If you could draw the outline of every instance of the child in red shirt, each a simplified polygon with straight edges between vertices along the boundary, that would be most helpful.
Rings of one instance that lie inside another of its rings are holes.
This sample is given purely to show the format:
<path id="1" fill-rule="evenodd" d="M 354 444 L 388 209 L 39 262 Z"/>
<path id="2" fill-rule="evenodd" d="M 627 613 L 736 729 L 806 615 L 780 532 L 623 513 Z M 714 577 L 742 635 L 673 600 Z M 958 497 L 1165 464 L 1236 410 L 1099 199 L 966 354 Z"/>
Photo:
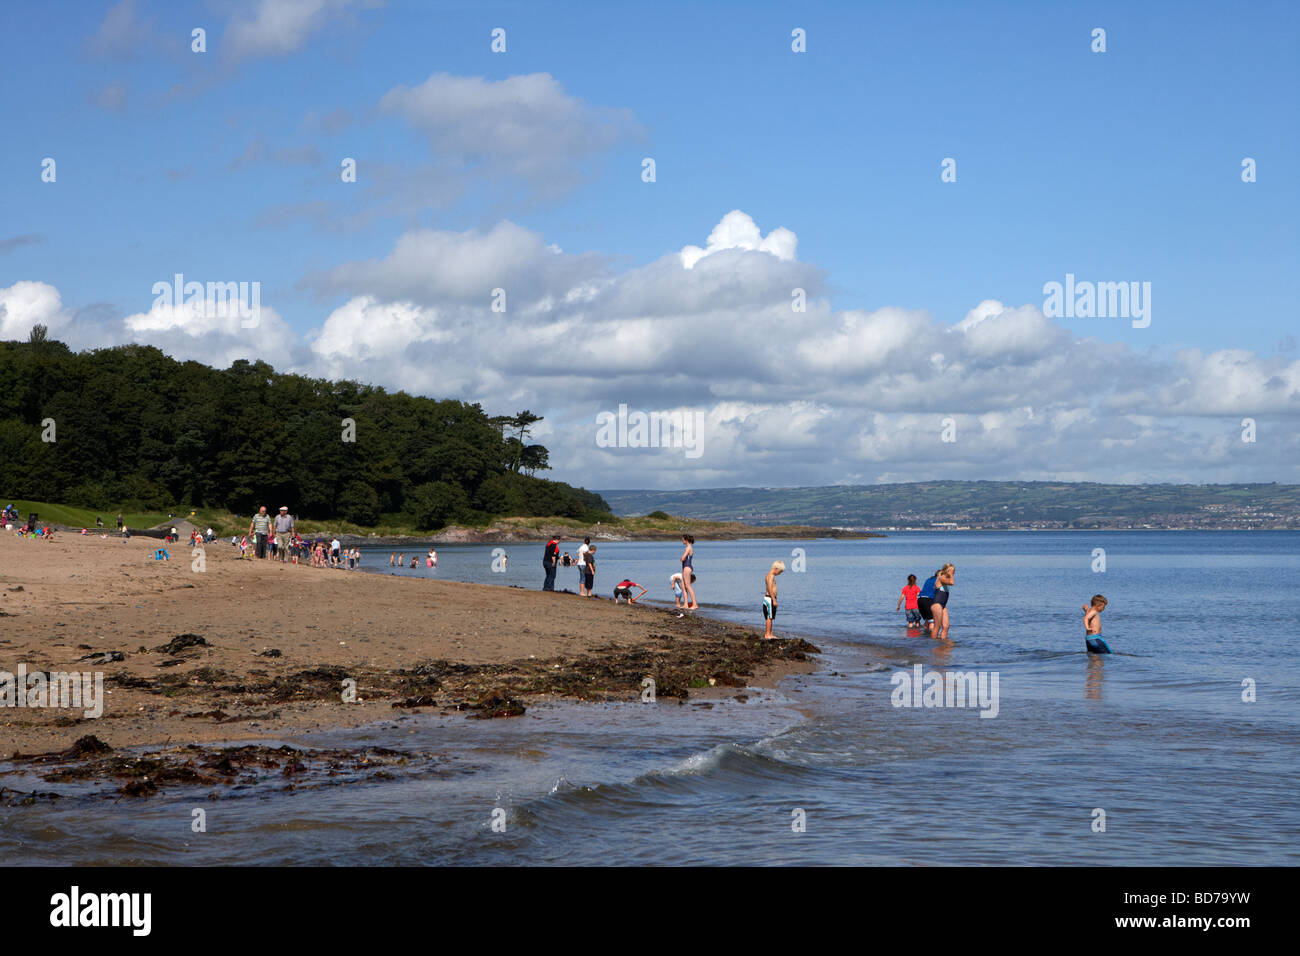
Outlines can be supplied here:
<path id="1" fill-rule="evenodd" d="M 917 603 L 917 599 L 920 589 L 916 582 L 916 577 L 913 573 L 907 577 L 907 585 L 902 588 L 899 599 L 896 605 L 896 613 L 905 602 L 906 619 L 908 627 L 919 627 L 921 623 L 921 618 Z"/>

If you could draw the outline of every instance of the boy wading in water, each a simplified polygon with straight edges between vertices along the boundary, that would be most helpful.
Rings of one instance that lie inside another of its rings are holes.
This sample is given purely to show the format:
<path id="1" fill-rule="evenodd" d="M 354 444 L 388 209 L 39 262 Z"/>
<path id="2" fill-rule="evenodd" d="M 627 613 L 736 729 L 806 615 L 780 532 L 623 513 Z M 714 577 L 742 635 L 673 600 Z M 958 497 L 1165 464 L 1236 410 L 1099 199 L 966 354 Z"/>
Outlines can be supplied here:
<path id="1" fill-rule="evenodd" d="M 785 564 L 778 559 L 772 565 L 765 579 L 765 595 L 763 599 L 763 611 L 765 622 L 765 639 L 773 639 L 772 629 L 778 606 L 776 577 L 785 571 Z"/>
<path id="2" fill-rule="evenodd" d="M 1083 605 L 1085 633 L 1085 643 L 1088 653 L 1107 654 L 1112 652 L 1101 636 L 1102 627 L 1099 615 L 1106 609 L 1108 602 L 1103 595 L 1097 594 L 1092 597 L 1090 605 Z"/>

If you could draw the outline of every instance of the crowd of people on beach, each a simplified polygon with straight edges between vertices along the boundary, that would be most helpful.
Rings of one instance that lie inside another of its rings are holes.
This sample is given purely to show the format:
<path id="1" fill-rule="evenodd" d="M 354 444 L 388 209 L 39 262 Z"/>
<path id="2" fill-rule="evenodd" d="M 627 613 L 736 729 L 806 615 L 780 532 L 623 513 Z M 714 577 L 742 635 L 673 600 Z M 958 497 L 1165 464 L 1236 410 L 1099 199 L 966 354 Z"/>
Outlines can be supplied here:
<path id="1" fill-rule="evenodd" d="M 898 600 L 896 611 L 905 606 L 908 628 L 919 628 L 924 624 L 932 638 L 947 641 L 950 623 L 947 608 L 949 589 L 955 584 L 955 565 L 946 563 L 920 586 L 916 584 L 916 575 L 909 575 Z M 577 596 L 595 597 L 596 547 L 587 536 L 573 557 L 568 551 L 561 552 L 559 539 L 553 536 L 546 544 L 542 559 L 544 574 L 543 591 L 554 591 L 559 567 L 574 567 L 577 572 Z M 698 578 L 694 569 L 694 536 L 682 534 L 681 570 L 670 575 L 669 588 L 674 596 L 674 607 L 680 616 L 699 609 L 694 586 Z M 779 590 L 776 578 L 787 570 L 783 561 L 775 560 L 765 575 L 761 609 L 765 627 L 765 639 L 772 639 L 774 623 L 779 609 Z M 615 604 L 624 600 L 633 605 L 649 591 L 646 587 L 625 578 L 615 585 L 613 593 Z"/>
<path id="2" fill-rule="evenodd" d="M 37 516 L 33 514 L 19 526 L 20 514 L 16 506 L 10 503 L 0 513 L 0 524 L 8 531 L 12 532 L 19 537 L 49 541 L 54 538 L 54 529 L 47 523 L 43 525 L 37 520 Z"/>
<path id="3" fill-rule="evenodd" d="M 276 516 L 269 515 L 265 506 L 261 506 L 251 520 L 247 533 L 242 536 L 232 536 L 231 545 L 239 550 L 239 557 L 266 560 L 278 560 L 283 564 L 305 564 L 311 567 L 342 569 L 354 571 L 361 569 L 362 555 L 360 549 L 355 547 L 344 549 L 337 536 L 327 537 L 320 535 L 305 537 L 298 532 L 295 518 L 291 515 L 287 506 L 281 506 Z"/>
<path id="4" fill-rule="evenodd" d="M 577 576 L 576 593 L 579 597 L 596 598 L 595 586 L 597 545 L 592 544 L 590 537 L 585 537 L 574 555 L 567 551 L 561 552 L 559 539 L 553 536 L 545 545 L 542 562 L 545 575 L 542 590 L 555 591 L 559 568 L 574 568 Z M 670 575 L 667 586 L 674 596 L 674 609 L 680 617 L 699 609 L 695 586 L 697 575 L 694 568 L 694 535 L 683 534 L 681 538 L 683 549 L 679 559 L 681 569 Z M 772 625 L 777 609 L 777 588 L 774 577 L 786 570 L 783 562 L 775 561 L 765 580 L 763 611 L 766 623 L 766 637 L 772 637 Z M 616 603 L 635 604 L 649 592 L 648 588 L 625 577 L 613 586 L 613 598 Z"/>
<path id="5" fill-rule="evenodd" d="M 297 532 L 296 523 L 287 506 L 281 506 L 277 515 L 271 516 L 263 505 L 251 520 L 247 534 L 229 539 L 241 556 L 297 564 L 305 562 L 312 567 L 360 570 L 362 555 L 359 547 L 344 548 L 336 535 L 327 541 L 322 535 L 305 538 Z M 948 608 L 950 589 L 955 585 L 955 565 L 948 561 L 918 586 L 916 574 L 909 574 L 896 603 L 895 612 L 904 611 L 909 632 L 925 630 L 932 639 L 948 642 L 951 623 Z M 551 537 L 543 549 L 544 591 L 555 591 L 559 567 L 576 569 L 576 595 L 586 598 L 596 598 L 597 546 L 586 536 L 573 554 L 561 550 L 559 538 Z M 669 576 L 668 585 L 678 617 L 697 610 L 694 536 L 683 533 L 680 569 Z M 1098 593 L 1084 606 L 1085 647 L 1089 653 L 1112 653 L 1101 636 L 1100 614 L 1107 608 L 1107 599 Z M 773 561 L 765 576 L 761 610 L 765 625 L 765 638 L 771 639 L 778 608 L 778 576 L 787 570 L 783 561 Z M 612 591 L 614 603 L 637 604 L 650 589 L 626 577 L 615 584 Z M 437 551 L 431 547 L 423 557 L 411 555 L 409 569 L 437 569 Z M 52 539 L 53 531 L 30 520 L 15 532 L 22 536 Z M 190 545 L 195 548 L 215 539 L 212 528 L 191 531 Z M 0 514 L 0 523 L 11 530 L 20 518 L 17 509 L 10 503 Z M 388 567 L 407 569 L 405 552 L 390 552 Z M 119 512 L 116 525 L 124 537 L 129 533 Z M 499 558 L 502 570 L 507 560 L 503 552 Z M 175 541 L 174 527 L 167 538 Z"/>
<path id="6" fill-rule="evenodd" d="M 546 543 L 543 556 L 544 582 L 541 590 L 554 591 L 559 567 L 574 567 L 577 573 L 577 596 L 595 598 L 596 553 L 598 546 L 591 544 L 591 538 L 585 536 L 575 556 L 566 551 L 561 554 L 559 538 L 553 537 Z M 697 578 L 693 571 L 694 537 L 685 533 L 682 537 L 683 551 L 680 559 L 683 570 L 670 576 L 669 585 L 675 596 L 675 607 L 682 611 L 693 611 L 699 608 L 693 586 Z M 614 586 L 615 603 L 625 600 L 633 605 L 649 590 L 636 582 L 624 578 Z M 633 596 L 632 589 L 636 589 L 641 592 Z"/>

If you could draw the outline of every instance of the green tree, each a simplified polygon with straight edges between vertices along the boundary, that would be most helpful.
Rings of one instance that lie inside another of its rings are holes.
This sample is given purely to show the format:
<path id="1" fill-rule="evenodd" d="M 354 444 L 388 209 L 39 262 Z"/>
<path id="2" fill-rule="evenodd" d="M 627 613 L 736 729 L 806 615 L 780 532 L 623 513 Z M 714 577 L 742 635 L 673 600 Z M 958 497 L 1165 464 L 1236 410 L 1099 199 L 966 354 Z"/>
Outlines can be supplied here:
<path id="1" fill-rule="evenodd" d="M 370 485 L 359 481 L 351 481 L 344 487 L 338 509 L 344 519 L 354 524 L 365 526 L 372 526 L 378 523 L 380 514 L 380 501 L 378 495 Z"/>
<path id="2" fill-rule="evenodd" d="M 11 496 L 103 508 L 179 509 L 188 506 L 227 508 L 246 515 L 260 504 L 288 504 L 300 517 L 326 520 L 340 516 L 370 526 L 386 513 L 419 514 L 427 526 L 500 515 L 581 515 L 608 511 L 608 504 L 590 492 L 535 477 L 550 466 L 547 448 L 526 441 L 541 416 L 528 411 L 493 419 L 477 404 L 424 398 L 350 381 L 330 381 L 276 372 L 267 362 L 239 360 L 223 371 L 195 362 L 177 362 L 152 346 L 132 345 L 75 353 L 37 326 L 26 341 L 0 341 L 0 484 Z M 54 418 L 59 441 L 41 442 L 41 422 Z"/>
<path id="3" fill-rule="evenodd" d="M 467 509 L 469 503 L 464 491 L 458 486 L 445 482 L 438 481 L 423 484 L 416 487 L 410 497 L 410 511 L 417 527 L 422 530 L 436 530 L 445 526 L 456 516 Z"/>

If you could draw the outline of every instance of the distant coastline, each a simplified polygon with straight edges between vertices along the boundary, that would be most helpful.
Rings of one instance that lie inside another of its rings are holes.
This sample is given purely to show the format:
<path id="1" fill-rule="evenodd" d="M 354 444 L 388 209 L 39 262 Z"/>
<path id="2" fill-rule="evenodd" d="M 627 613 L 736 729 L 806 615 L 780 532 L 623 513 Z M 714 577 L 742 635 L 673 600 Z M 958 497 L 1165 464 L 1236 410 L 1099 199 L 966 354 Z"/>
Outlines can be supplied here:
<path id="1" fill-rule="evenodd" d="M 621 517 L 659 510 L 686 518 L 742 522 L 755 526 L 797 524 L 883 533 L 908 531 L 1009 530 L 1300 530 L 1300 484 L 1104 484 L 1087 482 L 1001 481 L 932 481 L 873 485 L 772 488 L 721 488 L 672 491 L 646 490 L 604 491 L 599 493 Z"/>

